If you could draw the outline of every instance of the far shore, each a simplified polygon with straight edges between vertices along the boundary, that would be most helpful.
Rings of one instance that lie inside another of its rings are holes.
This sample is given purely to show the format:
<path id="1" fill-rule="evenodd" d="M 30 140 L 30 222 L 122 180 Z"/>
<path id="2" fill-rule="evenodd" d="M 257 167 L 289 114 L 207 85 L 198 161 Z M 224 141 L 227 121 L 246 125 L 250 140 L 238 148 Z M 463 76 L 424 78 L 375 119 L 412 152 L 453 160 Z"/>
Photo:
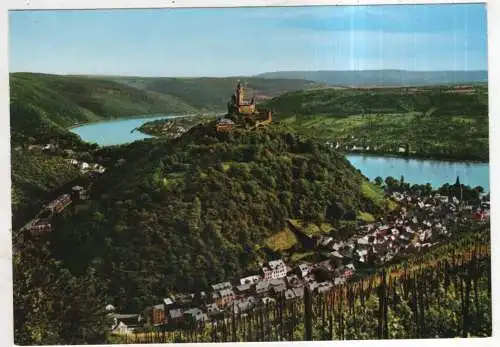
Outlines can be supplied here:
<path id="1" fill-rule="evenodd" d="M 408 156 L 403 153 L 371 152 L 353 151 L 355 152 L 349 151 L 351 152 L 342 152 L 346 155 L 355 155 L 371 157 L 387 157 L 400 159 L 428 161 L 441 162 L 459 163 L 482 164 L 489 164 L 489 161 L 485 161 L 472 159 L 465 159 L 448 157 L 444 157 L 428 155 L 424 155 L 412 154 Z"/>
<path id="2" fill-rule="evenodd" d="M 169 118 L 192 117 L 207 115 L 208 114 L 179 114 L 175 115 L 165 114 L 149 114 L 151 115 L 132 116 L 107 119 L 100 120 L 96 121 L 92 121 L 74 124 L 65 129 L 69 130 L 83 126 L 88 125 L 102 123 L 114 122 L 134 119 L 155 118 L 164 118 L 169 117 Z"/>

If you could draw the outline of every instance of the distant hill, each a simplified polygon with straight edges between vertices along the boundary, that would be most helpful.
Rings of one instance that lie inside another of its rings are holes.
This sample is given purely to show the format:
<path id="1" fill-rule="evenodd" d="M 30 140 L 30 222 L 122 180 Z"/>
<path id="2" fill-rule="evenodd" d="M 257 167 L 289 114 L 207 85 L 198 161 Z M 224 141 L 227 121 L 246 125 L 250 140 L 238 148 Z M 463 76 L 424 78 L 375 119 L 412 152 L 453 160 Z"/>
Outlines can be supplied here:
<path id="1" fill-rule="evenodd" d="M 443 115 L 458 115 L 462 114 L 488 116 L 488 91 L 486 86 L 476 86 L 464 88 L 432 86 L 416 88 L 354 88 L 346 89 L 326 88 L 296 91 L 283 94 L 265 102 L 265 106 L 271 108 L 278 115 L 290 116 L 295 115 L 307 116 L 316 115 L 325 115 L 339 117 L 364 114 L 371 114 L 375 113 L 384 114 L 414 112 L 437 112 Z"/>
<path id="2" fill-rule="evenodd" d="M 11 138 L 14 143 L 24 143 L 31 137 L 31 142 L 43 142 L 55 137 L 73 137 L 65 129 L 71 125 L 110 119 L 153 114 L 185 114 L 209 111 L 223 111 L 236 83 L 239 78 L 157 78 L 94 76 L 69 76 L 29 73 L 12 73 L 10 77 Z M 268 99 L 285 92 L 293 91 L 319 85 L 306 80 L 250 78 L 241 78 L 242 82 L 247 82 L 251 93 L 255 93 L 257 99 Z"/>
<path id="3" fill-rule="evenodd" d="M 276 78 L 244 77 L 237 77 L 217 78 L 213 77 L 191 78 L 173 78 L 169 77 L 159 78 L 129 77 L 107 77 L 111 80 L 139 89 L 173 96 L 182 100 L 191 106 L 201 111 L 224 110 L 231 94 L 239 80 L 247 87 L 247 98 L 251 98 L 254 94 L 257 101 L 272 98 L 287 92 L 322 86 L 320 84 L 303 79 Z"/>
<path id="4" fill-rule="evenodd" d="M 333 86 L 414 86 L 471 83 L 486 83 L 488 80 L 488 74 L 486 70 L 470 71 L 419 71 L 397 70 L 376 70 L 344 71 L 325 70 L 321 71 L 282 71 L 265 73 L 257 75 L 256 77 L 277 79 L 277 78 L 304 79 Z"/>

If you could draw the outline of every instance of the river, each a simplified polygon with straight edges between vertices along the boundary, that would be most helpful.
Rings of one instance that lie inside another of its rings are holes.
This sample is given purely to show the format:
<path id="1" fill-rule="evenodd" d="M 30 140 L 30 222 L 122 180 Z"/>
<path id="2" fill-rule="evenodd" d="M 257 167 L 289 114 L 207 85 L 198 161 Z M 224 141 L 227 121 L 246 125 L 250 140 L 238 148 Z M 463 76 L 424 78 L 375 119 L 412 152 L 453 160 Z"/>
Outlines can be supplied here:
<path id="1" fill-rule="evenodd" d="M 373 179 L 378 176 L 383 177 L 392 176 L 399 179 L 402 174 L 406 182 L 423 184 L 428 183 L 435 187 L 448 183 L 454 183 L 458 175 L 461 183 L 472 186 L 482 186 L 485 191 L 489 191 L 489 163 L 482 163 L 428 160 L 418 159 L 409 159 L 397 157 L 374 156 L 358 154 L 349 154 L 346 158 L 367 177 Z M 162 115 L 87 124 L 70 129 L 74 133 L 80 136 L 84 141 L 105 146 L 123 144 L 152 137 L 146 134 L 133 130 L 145 123 L 156 119 L 175 118 L 171 115 Z"/>

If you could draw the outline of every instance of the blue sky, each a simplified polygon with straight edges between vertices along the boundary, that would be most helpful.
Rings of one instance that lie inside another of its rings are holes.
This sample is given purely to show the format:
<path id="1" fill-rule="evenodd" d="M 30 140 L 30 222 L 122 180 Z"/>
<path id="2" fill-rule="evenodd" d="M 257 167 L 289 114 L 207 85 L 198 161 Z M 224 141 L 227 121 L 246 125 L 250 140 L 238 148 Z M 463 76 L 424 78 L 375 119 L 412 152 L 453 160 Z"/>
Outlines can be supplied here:
<path id="1" fill-rule="evenodd" d="M 42 11 L 18 11 L 9 13 L 9 70 L 65 74 L 90 74 L 156 76 L 223 76 L 246 75 L 283 70 L 355 70 L 378 69 L 435 70 L 470 70 L 487 69 L 486 7 L 482 4 L 452 5 L 439 5 L 331 6 L 313 7 L 199 9 L 165 9 Z"/>

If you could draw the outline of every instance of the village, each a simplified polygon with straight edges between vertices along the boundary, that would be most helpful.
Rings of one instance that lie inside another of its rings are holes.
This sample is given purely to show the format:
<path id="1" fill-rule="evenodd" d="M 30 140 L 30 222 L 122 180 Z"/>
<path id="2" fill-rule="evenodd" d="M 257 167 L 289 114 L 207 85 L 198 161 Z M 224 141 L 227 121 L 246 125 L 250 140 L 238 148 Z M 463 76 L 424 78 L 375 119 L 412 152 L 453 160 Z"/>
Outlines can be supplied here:
<path id="1" fill-rule="evenodd" d="M 195 322 L 202 323 L 218 317 L 227 317 L 233 314 L 244 315 L 252 309 L 274 303 L 278 300 L 291 300 L 303 298 L 305 288 L 312 293 L 324 294 L 335 286 L 344 284 L 361 272 L 384 265 L 400 256 L 418 254 L 450 239 L 454 233 L 459 233 L 462 226 L 488 222 L 490 210 L 489 195 L 483 196 L 478 202 L 470 203 L 438 194 L 426 196 L 409 192 L 392 192 L 391 197 L 399 203 L 400 209 L 383 220 L 359 225 L 353 237 L 343 240 L 337 240 L 325 234 L 315 238 L 314 250 L 324 255 L 325 260 L 315 263 L 300 262 L 296 264 L 288 264 L 282 259 L 271 260 L 253 274 L 237 279 L 211 285 L 211 290 L 174 295 L 159 300 L 158 304 L 145 308 L 142 313 L 120 314 L 111 304 L 106 307 L 113 320 L 112 332 L 118 334 L 130 334 L 148 327 L 168 327 L 172 329 L 184 323 Z"/>

